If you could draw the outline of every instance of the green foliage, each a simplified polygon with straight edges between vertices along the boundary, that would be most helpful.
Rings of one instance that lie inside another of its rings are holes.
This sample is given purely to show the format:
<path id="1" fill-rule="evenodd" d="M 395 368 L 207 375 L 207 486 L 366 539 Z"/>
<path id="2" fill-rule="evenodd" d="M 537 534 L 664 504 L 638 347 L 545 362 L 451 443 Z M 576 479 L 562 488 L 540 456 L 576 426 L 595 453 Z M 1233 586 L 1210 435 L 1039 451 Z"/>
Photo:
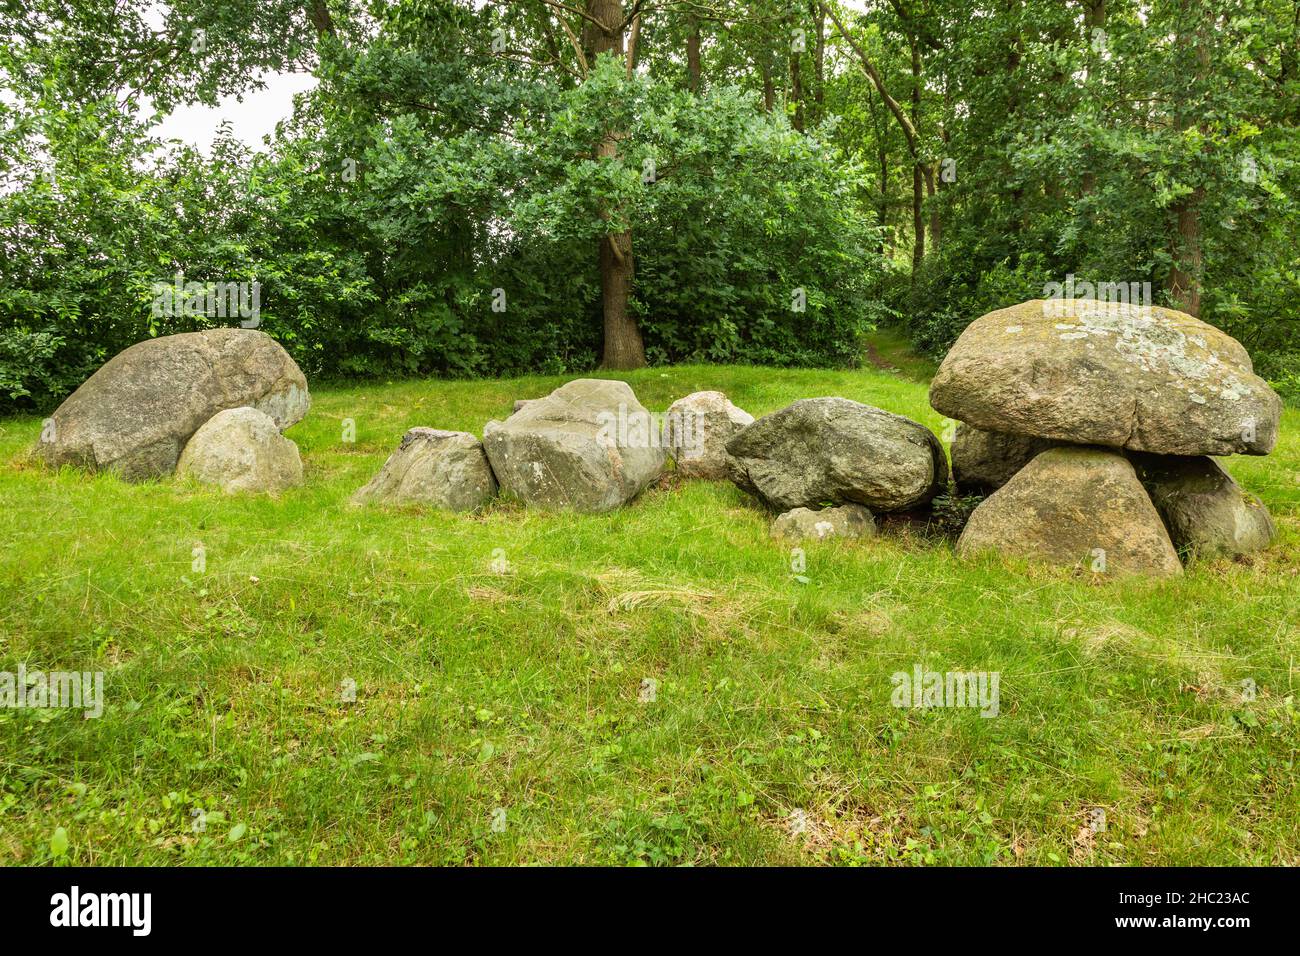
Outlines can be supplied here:
<path id="1" fill-rule="evenodd" d="M 0 329 L 0 393 L 14 403 L 21 399 L 28 400 L 39 407 L 47 406 L 80 383 L 84 377 L 83 370 L 76 367 L 68 368 L 61 363 L 59 353 L 64 339 L 52 331 L 33 332 L 23 329 Z"/>
<path id="2" fill-rule="evenodd" d="M 794 365 L 846 364 L 857 360 L 861 334 L 872 326 L 879 312 L 868 291 L 875 271 L 875 228 L 852 210 L 852 198 L 863 174 L 845 155 L 818 137 L 799 134 L 781 117 L 755 111 L 750 96 L 736 87 L 718 87 L 700 96 L 640 76 L 627 80 L 616 62 L 606 58 L 582 85 L 561 95 L 553 120 L 524 139 L 539 162 L 534 180 L 545 185 L 525 197 L 514 222 L 523 232 L 586 242 L 635 222 L 637 269 L 635 304 L 650 355 L 656 361 L 702 361 Z M 615 160 L 589 158 L 594 147 L 613 128 L 627 129 Z M 602 220 L 601 204 L 621 211 L 623 220 Z M 608 101 L 623 105 L 621 116 L 599 108 Z"/>
<path id="3" fill-rule="evenodd" d="M 1042 296 L 1044 283 L 1051 281 L 1051 275 L 1039 256 L 1021 256 L 1013 267 L 1007 259 L 996 262 L 983 261 L 955 242 L 927 258 L 913 285 L 895 284 L 891 297 L 899 311 L 909 316 L 908 329 L 918 347 L 936 357 L 942 356 L 973 318 L 1002 307 Z M 979 251 L 979 242 L 972 237 L 972 247 Z"/>
<path id="4" fill-rule="evenodd" d="M 920 160 L 936 174 L 937 194 L 926 199 L 924 215 L 943 226 L 937 250 L 933 234 L 912 288 L 890 297 L 917 344 L 940 356 L 965 325 L 985 311 L 1042 295 L 1044 284 L 1072 274 L 1082 281 L 1150 284 L 1152 304 L 1187 307 L 1174 282 L 1176 264 L 1192 276 L 1200 292 L 1200 316 L 1238 338 L 1277 379 L 1286 380 L 1285 356 L 1295 354 L 1300 336 L 1300 205 L 1300 136 L 1296 127 L 1300 30 L 1292 5 L 1241 0 L 1140 3 L 1130 0 L 1097 3 L 905 2 L 871 6 L 859 29 L 898 100 L 910 94 L 912 79 L 907 37 L 921 37 Z M 879 123 L 864 130 L 898 173 L 885 187 L 900 200 L 887 210 L 908 243 L 911 158 L 903 154 L 894 131 Z M 871 99 L 859 75 L 852 96 Z"/>
<path id="5" fill-rule="evenodd" d="M 145 337 L 199 327 L 216 319 L 151 314 L 151 285 L 164 280 L 260 282 L 262 323 L 315 378 L 489 375 L 589 370 L 602 356 L 601 238 L 631 229 L 634 270 L 630 307 L 653 363 L 696 361 L 828 366 L 856 362 L 862 332 L 888 319 L 937 357 L 973 318 L 1065 280 L 1149 284 L 1156 304 L 1176 304 L 1179 269 L 1199 288 L 1201 315 L 1244 342 L 1267 378 L 1292 395 L 1300 346 L 1300 135 L 1300 25 L 1282 0 L 1072 3 L 1043 0 L 899 0 L 833 7 L 853 46 L 817 3 L 721 0 L 709 12 L 670 0 L 642 16 L 634 70 L 617 56 L 582 57 L 583 17 L 542 0 L 490 5 L 458 0 L 177 3 L 151 18 L 140 5 L 40 0 L 0 21 L 0 225 L 0 322 L 4 407 L 46 407 L 114 352 Z M 154 110 L 256 88 L 260 69 L 311 69 L 318 81 L 260 153 L 219 134 L 209 155 L 157 142 Z M 925 254 L 914 266 L 913 169 L 920 170 Z M 868 57 L 915 137 L 861 67 Z M 698 76 L 684 52 L 699 37 Z"/>
<path id="6" fill-rule="evenodd" d="M 312 377 L 472 376 L 589 370 L 600 356 L 602 306 L 597 244 L 607 232 L 634 226 L 636 278 L 631 305 L 653 362 L 691 360 L 810 365 L 849 364 L 879 312 L 869 287 L 880 262 L 874 226 L 852 206 L 863 175 L 852 159 L 821 137 L 796 133 L 783 114 L 758 111 L 751 93 L 720 84 L 697 95 L 604 57 L 579 84 L 488 53 L 492 26 L 513 17 L 442 2 L 423 9 L 399 3 L 381 9 L 377 30 L 345 45 L 323 43 L 317 88 L 302 98 L 265 153 L 252 153 L 222 130 L 209 154 L 156 141 L 151 118 L 126 117 L 116 97 L 92 98 L 68 71 L 89 68 L 73 49 L 18 45 L 7 65 L 14 74 L 42 70 L 51 83 L 23 85 L 0 147 L 13 187 L 0 195 L 0 311 L 6 384 L 0 407 L 49 407 L 107 358 L 138 340 L 218 323 L 216 316 L 155 315 L 152 285 L 175 280 L 260 283 L 260 327 L 278 339 Z M 227 89 L 195 68 L 155 94 L 203 98 Z M 53 20 L 72 39 L 98 27 L 83 11 Z M 618 133 L 618 155 L 597 157 L 601 142 Z M 217 18 L 207 26 L 223 37 L 233 24 Z M 253 25 L 271 31 L 279 13 Z"/>

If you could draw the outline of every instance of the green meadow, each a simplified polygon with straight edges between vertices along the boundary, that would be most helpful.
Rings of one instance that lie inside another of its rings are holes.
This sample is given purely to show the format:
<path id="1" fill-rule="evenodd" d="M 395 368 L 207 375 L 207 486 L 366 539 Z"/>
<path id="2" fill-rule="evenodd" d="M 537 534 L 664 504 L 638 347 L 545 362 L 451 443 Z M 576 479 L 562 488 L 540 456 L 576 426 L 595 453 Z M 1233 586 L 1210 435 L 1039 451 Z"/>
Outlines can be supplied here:
<path id="1" fill-rule="evenodd" d="M 1280 527 L 1276 548 L 1251 559 L 1200 563 L 1179 580 L 1158 582 L 955 557 L 944 524 L 889 523 L 875 540 L 805 545 L 803 559 L 768 536 L 768 515 L 731 484 L 663 480 L 626 509 L 598 516 L 537 513 L 505 500 L 474 516 L 348 505 L 412 425 L 481 431 L 485 422 L 565 381 L 557 376 L 504 381 L 416 381 L 314 389 L 311 414 L 288 432 L 303 452 L 306 484 L 278 498 L 237 498 L 169 481 L 131 486 L 110 476 L 45 472 L 27 456 L 42 426 L 38 417 L 0 419 L 0 671 L 103 671 L 104 713 L 95 720 L 69 710 L 0 709 L 0 862 L 7 864 L 1155 865 L 1300 863 L 1296 685 L 1300 624 L 1300 412 L 1288 407 L 1275 454 L 1225 462 L 1237 479 L 1264 499 Z M 719 389 L 757 417 L 805 396 L 840 395 L 944 427 L 925 399 L 928 367 L 883 338 L 858 371 L 678 366 L 620 374 L 653 411 L 696 389 Z M 998 672 L 1000 709 L 894 707 L 891 674 L 922 670 Z"/>

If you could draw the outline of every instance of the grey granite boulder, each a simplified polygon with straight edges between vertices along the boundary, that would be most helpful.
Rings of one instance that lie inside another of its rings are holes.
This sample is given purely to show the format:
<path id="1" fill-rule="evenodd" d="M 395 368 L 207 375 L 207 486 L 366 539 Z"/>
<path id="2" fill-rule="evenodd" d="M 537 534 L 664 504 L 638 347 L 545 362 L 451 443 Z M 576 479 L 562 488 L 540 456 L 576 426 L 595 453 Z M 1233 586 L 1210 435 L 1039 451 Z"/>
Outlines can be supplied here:
<path id="1" fill-rule="evenodd" d="M 471 433 L 418 427 L 408 430 L 395 450 L 378 473 L 352 497 L 354 503 L 417 504 L 454 511 L 473 511 L 485 505 L 497 493 L 497 484 L 480 440 Z"/>
<path id="2" fill-rule="evenodd" d="M 1254 374 L 1249 354 L 1235 339 L 1190 315 L 1169 309 L 1085 300 L 1035 300 L 987 314 L 968 325 L 944 359 L 930 386 L 930 402 L 937 411 L 985 430 L 1172 455 L 1268 454 L 1276 442 L 1282 402 L 1267 383 Z"/>
<path id="3" fill-rule="evenodd" d="M 699 391 L 677 400 L 669 407 L 664 428 L 666 444 L 676 463 L 677 471 L 682 477 L 722 481 L 728 477 L 728 456 L 725 443 L 742 429 L 754 422 L 753 416 L 733 404 L 724 393 L 717 391 Z"/>
<path id="4" fill-rule="evenodd" d="M 296 443 L 282 436 L 273 418 L 249 406 L 220 411 L 196 431 L 184 448 L 177 466 L 177 476 L 216 486 L 228 493 L 261 493 L 276 494 L 303 482 L 303 468 Z"/>
<path id="5" fill-rule="evenodd" d="M 131 481 L 171 475 L 189 438 L 217 413 L 228 408 L 251 407 L 266 413 L 281 431 L 304 417 L 310 404 L 306 380 L 290 356 L 269 335 L 255 329 L 221 328 L 180 334 L 143 341 L 123 351 L 103 365 L 54 412 L 35 450 L 49 466 L 73 465 L 94 470 L 110 470 Z"/>
<path id="6" fill-rule="evenodd" d="M 1175 457 L 1132 454 L 1131 458 L 1143 483 L 1165 523 L 1175 547 L 1184 552 L 1201 557 L 1234 556 L 1268 548 L 1276 536 L 1276 527 L 1267 509 L 1259 498 L 1241 488 L 1211 457 Z"/>
<path id="7" fill-rule="evenodd" d="M 1060 443 L 1049 439 L 1036 438 L 983 430 L 959 421 L 950 450 L 952 474 L 958 490 L 964 493 L 985 494 L 1000 488 L 1017 472 L 1041 452 Z"/>
<path id="8" fill-rule="evenodd" d="M 798 507 L 818 508 L 828 504 L 857 503 L 876 511 L 903 510 L 925 504 L 947 486 L 948 462 L 937 437 L 919 422 L 841 397 L 802 399 L 746 427 L 726 443 L 731 478 L 739 487 L 759 497 L 771 509 L 784 512 Z"/>
<path id="9" fill-rule="evenodd" d="M 1115 451 L 1092 447 L 1063 446 L 1042 452 L 973 511 L 957 543 L 957 553 L 965 556 L 988 551 L 1063 566 L 1082 566 L 1115 575 L 1137 574 L 1161 577 L 1181 575 L 1183 569 L 1165 526 L 1127 458 Z"/>
<path id="10" fill-rule="evenodd" d="M 626 383 L 613 380 L 579 379 L 563 385 L 544 398 L 532 400 L 503 422 L 490 421 L 484 429 L 483 445 L 502 491 L 534 507 L 594 513 L 611 510 L 631 501 L 661 474 L 667 461 L 658 424 Z"/>
<path id="11" fill-rule="evenodd" d="M 871 537 L 876 534 L 876 525 L 872 513 L 861 505 L 847 504 L 842 506 L 816 510 L 797 508 L 780 515 L 773 521 L 770 531 L 772 538 L 784 540 L 821 540 L 829 538 L 844 538 L 851 539 Z"/>

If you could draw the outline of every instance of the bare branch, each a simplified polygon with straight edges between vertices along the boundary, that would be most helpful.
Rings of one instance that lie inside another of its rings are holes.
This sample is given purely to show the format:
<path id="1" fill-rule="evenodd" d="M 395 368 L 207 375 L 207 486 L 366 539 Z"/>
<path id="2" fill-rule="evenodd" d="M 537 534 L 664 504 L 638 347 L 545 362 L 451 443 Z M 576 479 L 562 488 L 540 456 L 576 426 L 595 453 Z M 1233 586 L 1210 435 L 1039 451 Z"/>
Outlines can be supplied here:
<path id="1" fill-rule="evenodd" d="M 918 149 L 918 135 L 915 127 L 902 106 L 888 91 L 878 70 L 863 48 L 848 32 L 830 4 L 822 0 L 822 8 L 827 13 L 859 59 L 864 70 L 898 122 L 906 138 L 911 155 L 916 158 Z"/>

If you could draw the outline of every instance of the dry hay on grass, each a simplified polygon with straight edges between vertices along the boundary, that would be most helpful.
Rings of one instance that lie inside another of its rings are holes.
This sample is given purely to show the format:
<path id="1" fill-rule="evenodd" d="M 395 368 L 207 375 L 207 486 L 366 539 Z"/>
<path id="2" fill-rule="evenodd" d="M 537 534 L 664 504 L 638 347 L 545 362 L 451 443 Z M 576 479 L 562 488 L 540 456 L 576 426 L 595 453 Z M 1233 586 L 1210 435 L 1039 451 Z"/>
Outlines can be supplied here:
<path id="1" fill-rule="evenodd" d="M 836 611 L 833 616 L 837 629 L 850 634 L 862 634 L 877 637 L 887 634 L 894 629 L 897 616 L 906 609 L 900 605 L 888 603 L 874 603 L 862 609 L 854 612 Z"/>
<path id="2" fill-rule="evenodd" d="M 606 609 L 611 612 L 639 610 L 649 608 L 680 607 L 700 616 L 707 616 L 707 607 L 718 599 L 718 595 L 714 592 L 679 586 L 680 587 L 661 587 L 624 591 L 611 598 Z"/>
<path id="3" fill-rule="evenodd" d="M 863 806 L 844 805 L 839 807 L 825 806 L 815 810 L 788 808 L 776 813 L 764 815 L 761 820 L 763 826 L 779 833 L 786 842 L 820 862 L 835 862 L 834 855 L 837 847 L 879 863 L 896 862 L 898 853 L 907 847 L 909 838 L 923 844 L 924 840 L 916 830 L 910 833 L 905 810 L 899 809 L 880 813 Z"/>
<path id="4" fill-rule="evenodd" d="M 613 568 L 589 576 L 604 603 L 604 613 L 616 616 L 628 613 L 662 609 L 681 611 L 710 631 L 718 632 L 737 627 L 744 627 L 766 598 L 748 591 L 742 594 L 738 589 L 721 592 L 678 583 L 652 580 L 632 569 Z"/>

